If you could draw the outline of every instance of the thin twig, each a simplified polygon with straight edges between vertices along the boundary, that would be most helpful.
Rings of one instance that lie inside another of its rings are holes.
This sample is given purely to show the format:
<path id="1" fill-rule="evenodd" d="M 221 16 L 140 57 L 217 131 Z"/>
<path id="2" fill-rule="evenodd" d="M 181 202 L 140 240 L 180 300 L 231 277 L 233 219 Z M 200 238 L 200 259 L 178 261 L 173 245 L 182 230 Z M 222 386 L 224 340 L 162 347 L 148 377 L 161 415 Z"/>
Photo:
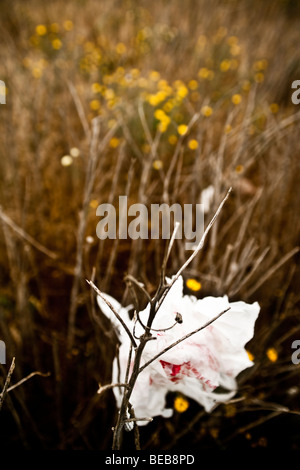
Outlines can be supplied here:
<path id="1" fill-rule="evenodd" d="M 135 279 L 135 277 L 130 274 L 129 274 L 125 276 L 124 280 L 130 282 L 128 283 L 132 283 L 135 285 L 141 290 L 151 304 L 152 300 L 151 297 L 142 284 Z"/>
<path id="2" fill-rule="evenodd" d="M 109 301 L 106 298 L 98 288 L 93 282 L 86 279 L 86 281 L 95 291 L 108 306 L 112 311 L 122 325 L 129 337 L 135 349 L 137 345 L 133 336 L 129 329 L 124 321 L 116 311 Z"/>
<path id="3" fill-rule="evenodd" d="M 90 144 L 90 151 L 85 180 L 85 184 L 83 194 L 83 199 L 82 208 L 79 214 L 79 222 L 77 232 L 77 242 L 76 257 L 73 283 L 71 291 L 68 323 L 67 340 L 67 346 L 69 351 L 72 349 L 75 335 L 75 326 L 77 310 L 77 302 L 82 274 L 84 237 L 87 223 L 87 216 L 90 198 L 94 182 L 99 153 L 97 148 L 100 131 L 100 122 L 99 118 L 94 118 L 92 122 L 92 132 Z"/>
<path id="4" fill-rule="evenodd" d="M 144 417 L 146 418 L 129 418 L 124 420 L 124 422 L 130 422 L 145 421 L 152 422 L 153 420 L 153 418 L 148 418 Z"/>
<path id="5" fill-rule="evenodd" d="M 192 254 L 188 259 L 177 272 L 175 276 L 173 277 L 171 283 L 166 286 L 165 290 L 158 303 L 156 311 L 159 309 L 164 299 L 171 288 L 178 279 L 182 273 L 185 269 L 197 255 L 203 247 L 206 238 L 210 230 L 221 211 L 223 207 L 231 192 L 232 188 L 229 189 L 226 195 L 219 206 L 213 217 L 209 223 L 202 236 L 200 241 L 197 246 L 195 250 Z"/>
<path id="6" fill-rule="evenodd" d="M 276 411 L 260 418 L 253 422 L 240 428 L 227 438 L 224 440 L 223 444 L 230 441 L 231 440 L 237 436 L 246 432 L 262 424 L 271 419 L 280 415 L 280 411 Z"/>
<path id="7" fill-rule="evenodd" d="M 263 276 L 259 279 L 258 280 L 253 287 L 249 289 L 247 293 L 248 297 L 250 297 L 263 283 L 267 281 L 267 279 L 273 275 L 275 271 L 276 271 L 285 263 L 292 257 L 299 252 L 299 247 L 296 247 L 284 256 L 279 262 L 274 265 L 266 272 L 264 276 Z"/>
<path id="8" fill-rule="evenodd" d="M 103 289 L 107 292 L 109 288 L 109 284 L 113 273 L 113 270 L 117 256 L 120 241 L 119 237 L 116 237 L 113 242 L 113 244 L 108 262 L 106 268 L 106 272 L 105 276 L 103 280 Z M 134 175 L 134 170 L 135 160 L 131 159 L 125 191 L 125 196 L 129 197 L 131 187 Z M 117 191 L 117 185 L 112 185 L 112 186 L 108 203 L 112 205 L 114 196 Z M 119 227 L 124 224 L 127 216 L 126 212 L 121 212 L 119 216 Z M 102 251 L 104 248 L 104 243 L 101 243 Z M 118 178 L 115 179 L 118 181 Z"/>
<path id="9" fill-rule="evenodd" d="M 113 384 L 109 384 L 102 386 L 99 383 L 99 388 L 97 392 L 97 394 L 101 394 L 107 390 L 117 387 L 121 387 L 128 388 L 128 384 L 124 383 L 117 383 Z"/>
<path id="10" fill-rule="evenodd" d="M 130 406 L 128 407 L 130 416 L 133 420 L 134 430 L 134 437 L 136 450 L 141 450 L 140 439 L 139 429 L 135 420 L 136 419 L 134 409 L 130 403 Z"/>
<path id="11" fill-rule="evenodd" d="M 29 375 L 22 379 L 18 382 L 7 389 L 7 392 L 9 392 L 13 390 L 21 385 L 36 375 L 44 377 L 48 377 L 52 374 L 50 372 L 44 373 L 43 373 L 39 371 L 36 371 L 29 374 Z"/>
<path id="12" fill-rule="evenodd" d="M 180 223 L 179 222 L 175 222 L 175 226 L 169 243 L 166 250 L 162 265 L 161 274 L 162 281 L 164 281 L 165 277 L 165 273 L 167 264 L 174 242 L 176 235 L 177 232 L 180 225 Z"/>
<path id="13" fill-rule="evenodd" d="M 0 206 L 0 219 L 22 238 L 25 240 L 35 248 L 39 251 L 43 253 L 50 258 L 54 260 L 58 258 L 58 255 L 45 247 L 37 241 L 30 235 L 27 233 L 5 214 Z"/>
<path id="14" fill-rule="evenodd" d="M 225 313 L 230 310 L 230 307 L 229 307 L 223 311 L 213 318 L 200 327 L 193 331 L 187 334 L 178 340 L 172 343 L 167 347 L 156 355 L 142 366 L 139 369 L 138 373 L 142 372 L 142 370 L 143 370 L 155 360 L 166 352 L 185 340 L 191 336 L 197 333 L 205 328 L 214 322 L 219 318 Z"/>
<path id="15" fill-rule="evenodd" d="M 0 395 L 0 410 L 1 410 L 4 400 L 4 398 L 8 390 L 9 385 L 11 378 L 13 372 L 15 367 L 15 357 L 13 357 L 12 361 L 4 386 L 2 391 Z"/>
<path id="16" fill-rule="evenodd" d="M 85 134 L 88 141 L 90 140 L 90 131 L 88 122 L 81 102 L 76 89 L 73 84 L 69 81 L 67 81 L 67 83 L 68 87 L 73 99 L 76 109 L 82 125 Z"/>

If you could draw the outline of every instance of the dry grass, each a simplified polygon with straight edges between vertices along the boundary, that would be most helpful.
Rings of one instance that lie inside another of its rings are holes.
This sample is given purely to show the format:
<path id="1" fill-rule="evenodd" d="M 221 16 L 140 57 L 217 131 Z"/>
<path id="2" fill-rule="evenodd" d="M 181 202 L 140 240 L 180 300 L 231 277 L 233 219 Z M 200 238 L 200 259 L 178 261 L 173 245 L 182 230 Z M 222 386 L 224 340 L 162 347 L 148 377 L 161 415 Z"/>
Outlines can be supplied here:
<path id="1" fill-rule="evenodd" d="M 230 185 L 234 192 L 210 234 L 204 250 L 184 274 L 201 281 L 199 296 L 228 294 L 231 300 L 258 301 L 262 307 L 254 339 L 248 348 L 255 357 L 255 366 L 240 376 L 238 400 L 207 415 L 193 402 L 187 411 L 168 420 L 158 418 L 141 430 L 142 448 L 167 449 L 177 445 L 204 448 L 266 447 L 299 448 L 299 367 L 291 362 L 291 342 L 300 337 L 297 250 L 299 231 L 299 109 L 291 103 L 291 82 L 300 78 L 298 1 L 187 1 L 157 2 L 133 1 L 96 2 L 91 0 L 47 3 L 35 1 L 2 1 L 0 77 L 8 87 L 7 104 L 0 107 L 0 203 L 1 207 L 0 272 L 0 337 L 7 343 L 7 364 L 16 356 L 15 383 L 33 371 L 51 372 L 50 378 L 36 377 L 8 394 L 1 412 L 1 442 L 11 448 L 110 449 L 115 412 L 112 392 L 97 396 L 98 383 L 109 384 L 116 340 L 107 320 L 100 315 L 84 279 L 93 277 L 98 286 L 126 304 L 130 301 L 123 279 L 126 272 L 139 278 L 153 292 L 158 282 L 165 244 L 160 240 L 96 240 L 96 205 L 105 202 L 117 203 L 119 195 L 128 194 L 129 204 L 162 202 L 199 203 L 201 191 L 212 183 L 216 196 L 207 222 Z M 177 241 L 166 272 L 173 275 L 188 257 L 183 244 Z M 60 159 L 75 147 L 81 154 L 65 168 Z M 177 126 L 189 125 L 187 134 L 180 136 Z M 163 109 L 169 119 L 154 112 Z M 271 347 L 278 353 L 270 356 Z"/>

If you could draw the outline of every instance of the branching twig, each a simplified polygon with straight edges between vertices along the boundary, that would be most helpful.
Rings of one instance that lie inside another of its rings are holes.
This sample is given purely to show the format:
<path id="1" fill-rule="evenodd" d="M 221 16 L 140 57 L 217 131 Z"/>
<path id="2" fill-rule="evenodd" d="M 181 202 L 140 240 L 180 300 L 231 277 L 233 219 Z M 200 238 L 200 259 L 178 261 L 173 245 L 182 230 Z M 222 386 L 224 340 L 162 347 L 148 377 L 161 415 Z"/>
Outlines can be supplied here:
<path id="1" fill-rule="evenodd" d="M 22 379 L 18 382 L 7 389 L 7 392 L 9 392 L 13 390 L 21 385 L 36 375 L 44 377 L 48 377 L 52 374 L 50 372 L 44 373 L 43 373 L 39 371 L 36 371 L 29 374 L 29 375 Z"/>
<path id="2" fill-rule="evenodd" d="M 131 274 L 129 274 L 125 276 L 124 280 L 129 282 L 132 283 L 139 288 L 146 297 L 151 304 L 152 300 L 151 297 L 142 284 L 143 283 L 138 282 Z"/>
<path id="3" fill-rule="evenodd" d="M 172 343 L 167 347 L 156 355 L 142 366 L 140 367 L 139 372 L 139 374 L 143 370 L 155 360 L 162 355 L 183 341 L 202 330 L 214 322 L 225 313 L 229 310 L 230 310 L 230 307 L 229 307 L 223 311 L 213 318 L 200 327 L 193 331 L 187 334 L 178 340 Z"/>
<path id="4" fill-rule="evenodd" d="M 171 288 L 178 279 L 182 273 L 191 262 L 195 258 L 199 252 L 203 247 L 206 238 L 210 230 L 222 209 L 225 203 L 228 198 L 232 188 L 230 188 L 218 208 L 213 217 L 209 223 L 202 236 L 200 241 L 197 246 L 195 250 L 185 263 L 182 266 L 173 277 L 171 282 L 166 287 L 161 298 L 157 304 L 156 312 L 160 307 L 167 294 Z"/>
<path id="5" fill-rule="evenodd" d="M 102 293 L 93 282 L 86 279 L 86 281 L 95 291 L 107 305 L 111 310 L 119 321 L 125 330 L 129 337 L 135 349 L 137 346 L 136 342 L 132 334 L 124 321 L 116 311 L 109 301 L 108 301 Z"/>

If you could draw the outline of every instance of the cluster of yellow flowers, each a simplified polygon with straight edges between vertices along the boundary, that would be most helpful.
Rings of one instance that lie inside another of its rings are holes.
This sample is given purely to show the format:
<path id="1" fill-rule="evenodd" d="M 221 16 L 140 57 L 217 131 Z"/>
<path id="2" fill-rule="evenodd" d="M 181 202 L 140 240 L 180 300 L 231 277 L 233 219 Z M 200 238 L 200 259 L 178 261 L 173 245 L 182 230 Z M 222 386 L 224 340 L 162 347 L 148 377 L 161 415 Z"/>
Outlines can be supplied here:
<path id="1" fill-rule="evenodd" d="M 204 34 L 200 35 L 196 43 L 195 53 L 198 58 L 199 68 L 191 70 L 192 78 L 167 80 L 158 69 L 146 70 L 141 66 L 141 54 L 151 53 L 152 41 L 157 35 L 165 41 L 170 41 L 177 32 L 160 25 L 143 28 L 137 32 L 135 39 L 130 42 L 118 42 L 102 33 L 92 39 L 84 38 L 70 18 L 63 21 L 36 25 L 29 39 L 30 49 L 22 64 L 39 80 L 54 61 L 58 68 L 67 69 L 73 66 L 81 84 L 79 88 L 82 99 L 88 101 L 88 120 L 99 115 L 105 117 L 105 122 L 109 123 L 116 120 L 118 111 L 128 108 L 128 104 L 138 107 L 138 103 L 142 103 L 149 129 L 164 135 L 164 142 L 175 145 L 184 139 L 187 151 L 194 152 L 199 148 L 199 139 L 189 124 L 191 114 L 198 112 L 201 119 L 208 119 L 219 110 L 221 101 L 229 108 L 242 109 L 253 83 L 263 83 L 268 67 L 268 61 L 263 58 L 254 61 L 247 77 L 242 76 L 240 69 L 243 47 L 238 37 L 229 34 L 228 29 L 222 26 L 209 37 Z M 119 134 L 111 139 L 109 145 L 111 149 L 116 149 L 122 141 Z M 163 160 L 156 158 L 152 163 L 153 170 L 163 170 Z M 267 112 L 275 114 L 279 111 L 278 103 L 270 103 Z M 141 150 L 147 154 L 150 150 L 149 142 L 144 140 L 141 144 Z M 233 131 L 234 123 L 224 125 L 224 133 L 230 135 Z M 250 135 L 255 134 L 259 121 L 257 125 L 251 124 L 248 130 Z M 135 132 L 145 132 L 140 123 L 135 128 Z M 242 165 L 238 165 L 235 173 L 243 173 Z M 70 163 L 64 166 L 70 166 L 71 160 L 66 159 L 62 161 Z"/>

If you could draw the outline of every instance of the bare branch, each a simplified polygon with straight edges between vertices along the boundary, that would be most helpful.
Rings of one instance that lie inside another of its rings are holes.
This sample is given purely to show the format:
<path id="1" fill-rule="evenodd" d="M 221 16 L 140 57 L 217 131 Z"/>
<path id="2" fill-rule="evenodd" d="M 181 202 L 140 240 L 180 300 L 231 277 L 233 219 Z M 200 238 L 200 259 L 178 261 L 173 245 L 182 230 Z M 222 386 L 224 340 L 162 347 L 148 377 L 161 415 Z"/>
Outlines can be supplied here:
<path id="1" fill-rule="evenodd" d="M 36 375 L 44 377 L 48 377 L 52 374 L 50 372 L 44 373 L 43 373 L 39 371 L 36 371 L 29 374 L 29 375 L 22 379 L 18 382 L 7 389 L 7 392 L 9 392 L 13 390 L 21 385 Z"/>
<path id="2" fill-rule="evenodd" d="M 142 366 L 139 369 L 138 373 L 142 372 L 142 370 L 143 370 L 155 360 L 166 352 L 168 351 L 191 336 L 195 334 L 204 329 L 215 321 L 219 318 L 231 308 L 229 307 L 223 311 L 213 318 L 200 327 L 193 331 L 187 334 L 178 340 L 172 343 L 167 347 L 156 355 Z"/>
<path id="3" fill-rule="evenodd" d="M 95 291 L 102 299 L 108 306 L 112 311 L 122 325 L 129 337 L 135 349 L 137 345 L 133 336 L 129 329 L 124 321 L 116 311 L 109 301 L 108 301 L 102 293 L 93 282 L 86 279 L 86 281 Z"/>
<path id="4" fill-rule="evenodd" d="M 170 253 L 172 249 L 176 235 L 177 232 L 180 225 L 180 223 L 179 222 L 175 222 L 175 226 L 169 243 L 163 260 L 161 272 L 161 278 L 163 283 L 165 278 L 165 274 L 168 258 L 169 260 Z"/>
<path id="5" fill-rule="evenodd" d="M 197 246 L 195 250 L 185 263 L 181 267 L 173 278 L 170 284 L 166 286 L 166 287 L 157 305 L 156 311 L 159 309 L 168 292 L 180 276 L 185 269 L 197 255 L 203 247 L 206 238 L 210 230 L 221 211 L 223 207 L 231 192 L 232 188 L 229 189 L 226 195 L 219 206 L 213 217 L 209 223 L 202 236 L 200 241 Z"/>
<path id="6" fill-rule="evenodd" d="M 87 140 L 90 140 L 91 133 L 90 131 L 88 122 L 85 114 L 84 109 L 79 97 L 76 89 L 72 83 L 68 80 L 67 79 L 67 83 L 70 93 L 72 96 L 76 109 L 82 125 L 84 132 L 86 136 Z"/>
<path id="7" fill-rule="evenodd" d="M 267 279 L 273 275 L 276 270 L 277 270 L 285 263 L 296 254 L 300 251 L 299 247 L 296 247 L 293 249 L 283 257 L 282 258 L 279 262 L 274 265 L 260 278 L 258 280 L 253 287 L 249 289 L 248 293 L 248 297 L 250 297 Z"/>

